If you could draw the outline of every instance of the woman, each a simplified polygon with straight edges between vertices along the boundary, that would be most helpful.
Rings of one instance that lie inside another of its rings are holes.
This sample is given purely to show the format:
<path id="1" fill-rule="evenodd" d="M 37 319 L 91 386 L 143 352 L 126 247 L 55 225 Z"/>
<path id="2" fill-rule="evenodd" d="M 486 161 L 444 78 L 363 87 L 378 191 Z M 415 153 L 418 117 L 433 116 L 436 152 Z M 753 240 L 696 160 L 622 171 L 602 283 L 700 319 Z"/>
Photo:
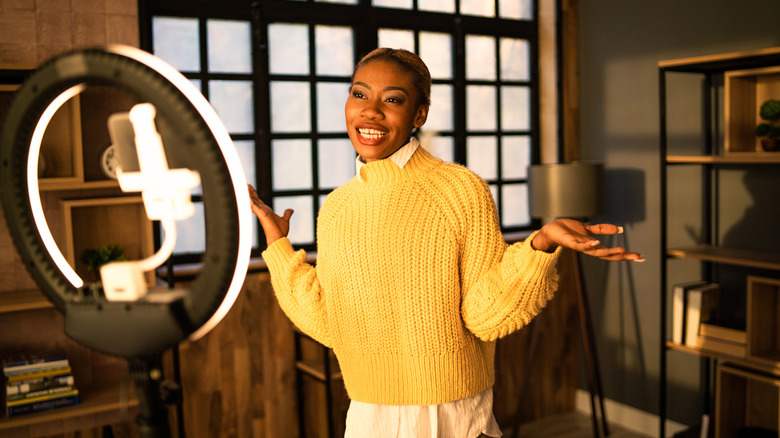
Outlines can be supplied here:
<path id="1" fill-rule="evenodd" d="M 318 267 L 306 264 L 304 251 L 294 252 L 286 237 L 292 210 L 278 216 L 250 189 L 254 209 L 266 236 L 268 248 L 263 252 L 280 306 L 299 328 L 333 350 L 338 357 L 348 395 L 352 401 L 347 416 L 346 437 L 497 437 L 501 435 L 492 413 L 495 341 L 529 323 L 554 294 L 557 286 L 556 261 L 562 245 L 607 260 L 641 260 L 639 255 L 621 248 L 605 248 L 590 234 L 615 234 L 619 228 L 609 224 L 586 226 L 570 219 L 550 222 L 523 242 L 507 246 L 501 234 L 494 201 L 485 182 L 466 168 L 434 158 L 412 136 L 412 131 L 425 123 L 430 103 L 431 77 L 422 59 L 405 50 L 376 49 L 357 64 L 345 108 L 347 131 L 358 156 L 356 177 L 328 195 L 318 215 Z"/>

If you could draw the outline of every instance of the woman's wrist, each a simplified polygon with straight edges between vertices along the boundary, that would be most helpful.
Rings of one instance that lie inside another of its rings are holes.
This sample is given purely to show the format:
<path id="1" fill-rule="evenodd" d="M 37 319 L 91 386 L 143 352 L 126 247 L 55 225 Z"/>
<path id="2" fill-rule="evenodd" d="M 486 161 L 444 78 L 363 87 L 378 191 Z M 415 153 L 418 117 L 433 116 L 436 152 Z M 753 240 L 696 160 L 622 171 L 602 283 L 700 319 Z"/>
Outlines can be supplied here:
<path id="1" fill-rule="evenodd" d="M 551 244 L 547 238 L 544 232 L 544 227 L 541 228 L 533 237 L 530 243 L 532 248 L 535 250 L 542 251 L 548 253 L 552 253 L 557 247 L 557 245 Z"/>

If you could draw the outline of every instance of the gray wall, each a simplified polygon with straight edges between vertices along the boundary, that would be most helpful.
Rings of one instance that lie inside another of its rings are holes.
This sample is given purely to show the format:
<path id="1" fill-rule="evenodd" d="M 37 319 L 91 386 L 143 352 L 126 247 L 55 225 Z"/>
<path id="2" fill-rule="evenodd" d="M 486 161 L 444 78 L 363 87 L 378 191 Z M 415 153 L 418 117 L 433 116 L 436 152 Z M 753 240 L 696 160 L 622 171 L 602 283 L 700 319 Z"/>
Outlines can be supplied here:
<path id="1" fill-rule="evenodd" d="M 599 219 L 624 225 L 627 232 L 622 236 L 605 240 L 643 253 L 648 258 L 646 263 L 609 263 L 585 259 L 587 289 L 590 295 L 606 397 L 648 412 L 657 413 L 660 357 L 659 306 L 661 253 L 658 241 L 660 228 L 659 203 L 659 170 L 658 61 L 663 60 L 780 46 L 780 0 L 580 0 L 580 44 L 582 160 L 604 160 L 607 170 L 607 212 Z M 697 422 L 700 414 L 699 379 L 699 361 L 691 356 L 672 352 L 669 356 L 670 418 L 688 424 Z M 675 126 L 680 126 L 679 137 L 695 136 L 700 125 L 696 106 L 692 104 L 690 120 L 675 119 Z M 689 94 L 694 103 L 700 94 L 699 87 L 683 85 L 674 89 L 674 100 Z"/>

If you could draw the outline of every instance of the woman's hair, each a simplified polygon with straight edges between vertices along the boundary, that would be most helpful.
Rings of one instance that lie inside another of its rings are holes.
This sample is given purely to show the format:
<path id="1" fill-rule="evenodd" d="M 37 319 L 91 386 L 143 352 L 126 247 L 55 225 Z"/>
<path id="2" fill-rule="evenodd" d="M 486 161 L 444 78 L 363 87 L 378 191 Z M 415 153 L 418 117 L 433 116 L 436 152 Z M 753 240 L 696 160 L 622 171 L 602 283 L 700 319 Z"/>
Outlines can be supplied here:
<path id="1" fill-rule="evenodd" d="M 421 58 L 417 55 L 404 49 L 378 48 L 365 55 L 357 64 L 353 72 L 353 78 L 358 69 L 365 65 L 374 61 L 385 61 L 395 65 L 413 76 L 413 83 L 420 95 L 420 100 L 419 105 L 430 105 L 431 85 L 431 76 L 427 67 Z"/>

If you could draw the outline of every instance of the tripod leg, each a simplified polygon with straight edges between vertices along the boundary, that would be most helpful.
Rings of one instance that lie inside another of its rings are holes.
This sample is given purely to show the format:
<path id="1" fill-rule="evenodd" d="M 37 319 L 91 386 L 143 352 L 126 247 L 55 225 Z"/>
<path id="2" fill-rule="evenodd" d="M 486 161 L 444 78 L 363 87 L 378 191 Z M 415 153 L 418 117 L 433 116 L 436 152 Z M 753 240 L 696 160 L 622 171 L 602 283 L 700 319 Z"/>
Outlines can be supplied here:
<path id="1" fill-rule="evenodd" d="M 580 313 L 581 331 L 584 352 L 587 371 L 587 376 L 591 397 L 591 405 L 594 430 L 594 436 L 600 437 L 598 423 L 598 415 L 595 404 L 594 397 L 598 395 L 599 406 L 601 414 L 602 426 L 605 435 L 608 436 L 609 432 L 603 398 L 603 388 L 601 379 L 592 321 L 587 294 L 585 290 L 585 284 L 580 263 L 579 254 L 575 253 L 572 255 L 577 259 L 575 264 L 579 281 L 577 292 Z"/>

